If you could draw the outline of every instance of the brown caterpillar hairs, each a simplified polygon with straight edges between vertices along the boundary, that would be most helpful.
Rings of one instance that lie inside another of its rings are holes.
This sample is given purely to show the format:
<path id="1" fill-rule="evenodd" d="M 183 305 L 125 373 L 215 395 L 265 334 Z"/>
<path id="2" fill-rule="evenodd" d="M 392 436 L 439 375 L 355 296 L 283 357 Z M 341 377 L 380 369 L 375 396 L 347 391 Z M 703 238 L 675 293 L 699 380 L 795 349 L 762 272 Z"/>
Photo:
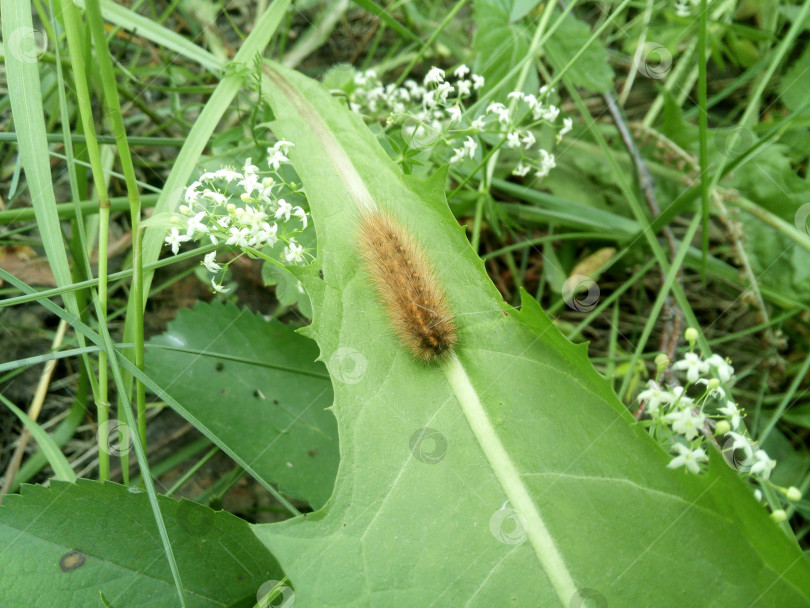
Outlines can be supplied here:
<path id="1" fill-rule="evenodd" d="M 402 226 L 392 217 L 386 213 L 375 210 L 362 213 L 359 229 L 359 240 L 364 264 L 377 292 L 384 304 L 389 318 L 399 338 L 415 357 L 428 362 L 432 362 L 450 353 L 457 341 L 455 324 L 443 290 L 423 251 Z"/>

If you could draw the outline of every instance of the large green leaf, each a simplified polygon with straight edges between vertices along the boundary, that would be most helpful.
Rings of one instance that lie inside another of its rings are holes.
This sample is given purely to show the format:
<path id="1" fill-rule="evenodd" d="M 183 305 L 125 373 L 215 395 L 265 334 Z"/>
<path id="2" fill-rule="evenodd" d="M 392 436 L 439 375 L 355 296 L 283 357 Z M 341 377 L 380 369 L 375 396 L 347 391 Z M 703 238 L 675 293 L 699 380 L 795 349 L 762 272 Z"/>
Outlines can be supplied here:
<path id="1" fill-rule="evenodd" d="M 595 39 L 590 45 L 570 68 L 567 73 L 573 84 L 593 92 L 605 92 L 610 90 L 613 85 L 614 73 L 609 63 L 607 49 L 600 39 Z M 560 26 L 546 44 L 546 53 L 550 62 L 558 71 L 567 64 L 588 42 L 592 34 L 588 24 L 575 18 L 572 14 L 568 14 Z"/>
<path id="2" fill-rule="evenodd" d="M 324 279 L 311 267 L 299 273 L 313 303 L 313 323 L 307 333 L 317 340 L 333 379 L 342 457 L 334 494 L 322 510 L 278 524 L 255 526 L 256 534 L 271 548 L 295 586 L 297 599 L 305 606 L 493 605 L 538 606 L 579 605 L 586 596 L 610 606 L 694 605 L 696 594 L 702 606 L 799 606 L 810 602 L 810 565 L 751 496 L 749 489 L 716 453 L 706 474 L 697 477 L 665 468 L 669 457 L 636 423 L 586 358 L 585 347 L 568 343 L 532 298 L 523 293 L 522 311 L 511 310 L 502 301 L 445 203 L 443 172 L 425 184 L 403 177 L 359 119 L 342 109 L 320 85 L 290 70 L 268 67 L 269 100 L 279 121 L 274 127 L 280 138 L 296 142 L 292 158 L 306 189 L 318 235 L 318 254 Z M 398 216 L 428 252 L 459 324 L 457 356 L 442 366 L 416 362 L 394 337 L 356 253 L 358 208 L 375 204 Z M 340 364 L 350 357 L 357 367 L 348 380 Z"/>
<path id="3" fill-rule="evenodd" d="M 488 88 L 500 82 L 513 67 L 526 57 L 530 47 L 531 33 L 519 18 L 514 17 L 515 8 L 511 0 L 479 0 L 474 3 L 474 16 L 477 27 L 473 45 L 477 59 L 475 71 L 484 77 Z M 532 86 L 527 88 L 527 92 L 536 93 L 537 81 L 534 71 L 532 74 Z M 506 90 L 512 90 L 512 84 Z"/>
<path id="4" fill-rule="evenodd" d="M 24 485 L 22 495 L 7 495 L 0 511 L 0 559 L 3 565 L 0 580 L 0 605 L 9 607 L 58 606 L 65 608 L 85 608 L 102 606 L 101 595 L 114 607 L 164 608 L 177 605 L 177 595 L 146 492 L 114 484 L 79 480 L 77 484 L 53 482 L 51 488 Z M 225 512 L 217 512 L 196 503 L 160 497 L 159 504 L 186 589 L 188 607 L 254 606 L 259 589 L 268 581 L 282 578 L 276 562 L 250 531 L 245 522 Z"/>
<path id="5" fill-rule="evenodd" d="M 146 360 L 146 372 L 183 407 L 181 414 L 189 416 L 208 436 L 266 483 L 278 483 L 282 492 L 318 507 L 324 504 L 331 493 L 338 462 L 337 433 L 334 416 L 326 410 L 332 403 L 332 390 L 324 366 L 316 361 L 317 349 L 314 343 L 276 320 L 266 321 L 260 316 L 235 306 L 199 303 L 192 309 L 181 310 L 166 332 L 150 340 Z"/>

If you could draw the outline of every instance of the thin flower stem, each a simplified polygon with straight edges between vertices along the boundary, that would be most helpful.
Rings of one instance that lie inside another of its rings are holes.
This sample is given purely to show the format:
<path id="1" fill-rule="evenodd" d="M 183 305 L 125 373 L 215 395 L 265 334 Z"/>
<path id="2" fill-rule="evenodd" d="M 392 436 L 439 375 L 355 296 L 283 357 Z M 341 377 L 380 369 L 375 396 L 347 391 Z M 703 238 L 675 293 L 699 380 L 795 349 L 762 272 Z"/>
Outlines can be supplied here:
<path id="1" fill-rule="evenodd" d="M 82 37 L 82 27 L 77 8 L 73 2 L 63 1 L 61 5 L 69 51 L 73 67 L 76 99 L 86 137 L 87 152 L 90 163 L 99 206 L 99 217 L 98 249 L 99 253 L 98 274 L 98 289 L 100 308 L 99 324 L 106 326 L 107 294 L 107 248 L 110 205 L 98 143 L 95 137 L 95 128 L 84 58 L 84 41 Z M 97 405 L 99 429 L 98 435 L 99 455 L 99 479 L 103 481 L 109 479 L 109 440 L 107 431 L 109 414 L 107 359 L 105 351 L 99 351 L 99 360 Z"/>

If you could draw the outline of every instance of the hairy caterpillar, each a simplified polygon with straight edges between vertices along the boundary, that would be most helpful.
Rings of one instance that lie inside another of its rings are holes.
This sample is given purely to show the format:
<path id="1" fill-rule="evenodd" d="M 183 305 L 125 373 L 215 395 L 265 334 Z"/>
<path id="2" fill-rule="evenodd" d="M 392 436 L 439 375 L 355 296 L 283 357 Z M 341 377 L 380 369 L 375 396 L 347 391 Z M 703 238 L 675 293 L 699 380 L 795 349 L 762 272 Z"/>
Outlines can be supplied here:
<path id="1" fill-rule="evenodd" d="M 389 214 L 376 210 L 363 212 L 359 228 L 359 238 L 362 258 L 376 290 L 384 304 L 389 318 L 398 337 L 414 356 L 427 362 L 432 362 L 450 353 L 457 341 L 456 327 L 443 290 L 423 251 L 402 226 Z"/>

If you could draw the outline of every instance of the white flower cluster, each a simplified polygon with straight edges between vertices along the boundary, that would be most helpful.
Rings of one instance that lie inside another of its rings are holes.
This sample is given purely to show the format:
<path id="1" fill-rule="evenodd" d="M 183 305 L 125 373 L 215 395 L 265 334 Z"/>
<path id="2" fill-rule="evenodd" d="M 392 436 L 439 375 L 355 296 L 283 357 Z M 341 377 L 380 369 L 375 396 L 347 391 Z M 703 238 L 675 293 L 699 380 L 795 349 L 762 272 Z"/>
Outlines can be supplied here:
<path id="1" fill-rule="evenodd" d="M 556 165 L 554 154 L 540 148 L 536 155 L 529 155 L 537 141 L 533 130 L 542 124 L 555 125 L 560 113 L 559 107 L 544 101 L 553 90 L 543 86 L 536 95 L 515 91 L 508 94 L 504 102 L 497 101 L 490 103 L 473 118 L 468 120 L 466 103 L 475 91 L 484 86 L 484 78 L 471 72 L 470 68 L 463 64 L 452 71 L 453 81 L 448 81 L 444 70 L 433 66 L 420 84 L 413 80 L 406 80 L 401 88 L 391 84 L 384 86 L 373 71 L 358 73 L 354 79 L 355 90 L 349 96 L 350 106 L 353 111 L 375 118 L 383 114 L 387 126 L 404 122 L 403 133 L 408 145 L 426 148 L 443 141 L 452 149 L 451 164 L 457 164 L 474 158 L 480 143 L 477 136 L 484 133 L 499 135 L 504 146 L 520 150 L 520 158 L 512 173 L 523 177 L 533 170 L 538 179 L 545 178 Z M 555 138 L 557 142 L 572 129 L 573 123 L 570 118 L 564 118 Z"/>
<path id="2" fill-rule="evenodd" d="M 234 246 L 243 250 L 257 250 L 267 246 L 271 247 L 280 241 L 285 244 L 282 255 L 288 264 L 300 264 L 304 262 L 305 250 L 294 237 L 308 226 L 308 216 L 302 207 L 292 205 L 276 193 L 287 185 L 270 175 L 261 178 L 258 167 L 248 157 L 241 172 L 228 167 L 202 174 L 199 179 L 185 189 L 184 204 L 179 207 L 179 215 L 171 217 L 174 224 L 164 241 L 176 256 L 183 242 L 207 238 L 214 245 Z M 292 142 L 280 141 L 268 149 L 267 164 L 274 174 L 288 160 L 287 155 Z M 223 270 L 223 266 L 215 262 L 216 252 L 209 252 L 202 263 L 208 271 L 215 274 Z M 219 281 L 214 277 L 211 281 L 214 292 L 225 292 Z M 238 197 L 238 203 L 231 202 Z"/>
<path id="3" fill-rule="evenodd" d="M 684 373 L 686 381 L 685 386 L 662 387 L 657 380 L 651 380 L 637 398 L 649 418 L 643 421 L 653 436 L 672 453 L 673 457 L 668 464 L 669 469 L 682 467 L 696 475 L 701 472 L 708 460 L 707 450 L 714 444 L 720 448 L 727 461 L 742 474 L 761 484 L 767 484 L 776 462 L 750 438 L 742 421 L 744 414 L 736 403 L 728 399 L 721 385 L 729 382 L 735 372 L 730 362 L 715 353 L 706 359 L 694 352 L 690 352 L 672 365 L 672 369 Z M 791 500 L 798 500 L 802 496 L 796 488 L 776 488 Z M 670 364 L 665 354 L 656 358 L 659 374 Z M 697 338 L 697 331 L 691 328 L 686 330 L 686 337 L 692 348 Z M 756 490 L 757 499 L 761 500 L 761 490 Z M 695 391 L 689 387 L 702 387 Z"/>
<path id="4" fill-rule="evenodd" d="M 674 11 L 678 17 L 690 17 L 692 14 L 692 10 L 698 6 L 701 0 L 674 0 Z M 712 0 L 707 0 L 708 5 Z"/>

